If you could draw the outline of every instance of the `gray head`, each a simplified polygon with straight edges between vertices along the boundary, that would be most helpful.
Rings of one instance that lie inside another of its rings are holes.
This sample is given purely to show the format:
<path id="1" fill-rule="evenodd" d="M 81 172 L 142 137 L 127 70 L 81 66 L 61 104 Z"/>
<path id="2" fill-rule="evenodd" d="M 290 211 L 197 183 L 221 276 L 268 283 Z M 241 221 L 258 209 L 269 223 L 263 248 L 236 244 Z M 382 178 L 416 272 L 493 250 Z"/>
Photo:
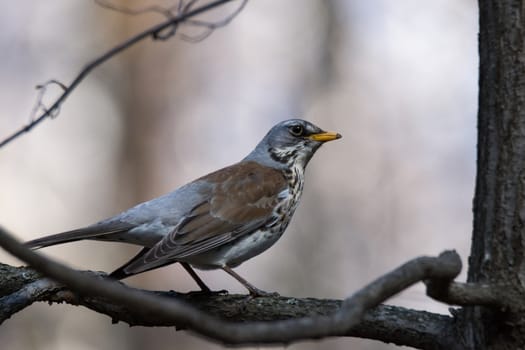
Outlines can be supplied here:
<path id="1" fill-rule="evenodd" d="M 249 155 L 244 159 L 258 162 L 258 163 L 276 168 L 289 168 L 295 165 L 305 167 L 315 152 L 323 143 L 341 138 L 340 134 L 332 132 L 326 132 L 315 125 L 307 121 L 299 119 L 291 119 L 276 124 L 266 135 Z"/>

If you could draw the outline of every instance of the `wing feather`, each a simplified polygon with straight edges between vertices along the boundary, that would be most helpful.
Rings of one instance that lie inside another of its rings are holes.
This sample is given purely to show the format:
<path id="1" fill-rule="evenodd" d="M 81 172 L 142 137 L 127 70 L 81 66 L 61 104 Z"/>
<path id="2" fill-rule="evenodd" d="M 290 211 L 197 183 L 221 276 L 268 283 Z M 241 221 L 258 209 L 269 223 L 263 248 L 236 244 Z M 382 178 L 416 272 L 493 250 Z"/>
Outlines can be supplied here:
<path id="1" fill-rule="evenodd" d="M 203 177 L 196 181 L 209 181 L 212 185 L 203 196 L 203 200 L 191 209 L 178 224 L 175 229 L 144 254 L 129 263 L 125 268 L 126 273 L 137 273 L 165 265 L 170 262 L 181 261 L 199 254 L 207 252 L 257 230 L 273 219 L 273 209 L 280 199 L 279 194 L 287 188 L 287 183 L 281 171 L 263 166 L 254 162 L 242 162 Z"/>

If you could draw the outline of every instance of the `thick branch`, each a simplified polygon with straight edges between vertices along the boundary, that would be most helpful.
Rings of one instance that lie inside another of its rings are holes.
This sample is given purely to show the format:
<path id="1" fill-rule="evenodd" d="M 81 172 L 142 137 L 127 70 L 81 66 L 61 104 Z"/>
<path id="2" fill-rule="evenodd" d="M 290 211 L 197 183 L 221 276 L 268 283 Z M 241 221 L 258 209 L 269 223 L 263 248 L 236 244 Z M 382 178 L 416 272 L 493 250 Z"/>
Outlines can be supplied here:
<path id="1" fill-rule="evenodd" d="M 97 297 L 80 297 L 59 284 L 41 276 L 33 270 L 25 267 L 15 267 L 0 264 L 0 285 L 4 287 L 0 291 L 0 324 L 15 313 L 35 302 L 64 303 L 75 305 L 81 305 L 99 313 L 107 315 L 115 322 L 121 321 L 133 326 L 173 326 L 181 329 L 182 325 L 165 319 L 160 319 L 153 314 L 144 315 L 122 305 Z M 251 298 L 245 295 L 206 295 L 195 293 L 181 294 L 173 292 L 147 292 L 147 293 L 184 301 L 199 309 L 219 318 L 234 322 L 272 321 L 333 314 L 341 307 L 342 300 L 305 298 L 273 297 Z M 366 312 L 362 321 L 342 335 L 371 339 L 425 349 L 439 348 L 442 339 L 452 339 L 443 334 L 453 335 L 454 330 L 454 321 L 451 316 L 440 315 L 393 306 L 380 305 Z M 94 276 L 104 276 L 100 273 L 88 272 Z"/>
<path id="2" fill-rule="evenodd" d="M 157 322 L 163 322 L 192 330 L 197 333 L 228 344 L 276 343 L 285 344 L 298 340 L 345 335 L 363 319 L 367 310 L 374 308 L 389 297 L 417 282 L 426 279 L 452 280 L 460 271 L 462 265 L 456 252 L 445 252 L 437 258 L 422 257 L 412 260 L 371 283 L 343 302 L 339 309 L 333 313 L 267 322 L 251 322 L 237 323 L 225 322 L 210 315 L 208 309 L 204 312 L 177 298 L 163 298 L 126 287 L 119 283 L 85 273 L 80 273 L 44 257 L 28 249 L 15 240 L 4 231 L 0 229 L 0 245 L 9 252 L 32 266 L 37 270 L 63 284 L 76 293 L 86 296 L 105 299 L 110 304 L 116 304 L 128 310 L 134 310 L 137 316 L 147 319 L 154 315 Z M 437 348 L 445 346 L 442 339 L 434 339 Z M 266 299 L 256 299 L 249 302 L 256 305 Z"/>

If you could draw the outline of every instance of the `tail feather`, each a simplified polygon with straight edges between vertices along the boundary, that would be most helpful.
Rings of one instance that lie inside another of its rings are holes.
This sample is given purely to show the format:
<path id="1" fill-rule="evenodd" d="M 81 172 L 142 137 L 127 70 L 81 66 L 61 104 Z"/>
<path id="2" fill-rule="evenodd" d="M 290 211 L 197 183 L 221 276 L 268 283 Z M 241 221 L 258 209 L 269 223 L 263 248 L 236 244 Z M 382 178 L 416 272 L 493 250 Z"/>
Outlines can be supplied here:
<path id="1" fill-rule="evenodd" d="M 156 265 L 152 265 L 145 269 L 139 270 L 136 269 L 130 270 L 129 267 L 139 260 L 147 253 L 152 249 L 148 247 L 144 247 L 131 259 L 122 266 L 111 273 L 108 277 L 119 280 L 141 273 L 145 272 L 175 263 L 175 261 L 169 261 L 160 263 Z"/>
<path id="2" fill-rule="evenodd" d="M 126 271 L 128 266 L 132 263 L 139 259 L 151 249 L 152 248 L 145 247 L 139 251 L 136 255 L 122 266 L 117 269 L 111 273 L 109 275 L 110 278 L 116 279 L 118 280 L 126 278 L 135 274 L 137 273 Z"/>
<path id="3" fill-rule="evenodd" d="M 26 242 L 24 246 L 34 249 L 39 249 L 45 247 L 87 239 L 101 239 L 102 237 L 110 234 L 124 232 L 130 229 L 129 225 L 95 225 L 84 228 L 64 232 L 43 237 Z"/>
<path id="4" fill-rule="evenodd" d="M 112 223 L 110 224 L 99 224 L 75 230 L 64 232 L 43 237 L 26 242 L 25 246 L 32 249 L 38 249 L 50 246 L 87 239 L 96 240 L 105 240 L 108 235 L 125 232 L 134 227 L 125 223 Z M 165 262 L 157 265 L 153 265 L 147 269 L 139 270 L 135 269 L 131 270 L 128 268 L 137 261 L 141 259 L 151 248 L 147 247 L 143 247 L 135 256 L 122 266 L 114 271 L 109 276 L 110 278 L 120 280 L 136 274 L 144 272 L 164 266 L 173 263 L 173 261 Z M 112 240 L 108 236 L 107 240 Z"/>

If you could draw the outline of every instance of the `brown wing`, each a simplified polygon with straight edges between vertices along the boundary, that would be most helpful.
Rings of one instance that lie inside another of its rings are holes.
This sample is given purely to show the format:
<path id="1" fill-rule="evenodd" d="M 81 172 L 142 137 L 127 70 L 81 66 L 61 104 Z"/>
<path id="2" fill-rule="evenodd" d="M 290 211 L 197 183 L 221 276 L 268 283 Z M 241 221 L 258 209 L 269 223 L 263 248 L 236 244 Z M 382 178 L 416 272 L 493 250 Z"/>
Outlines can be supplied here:
<path id="1" fill-rule="evenodd" d="M 258 229 L 270 220 L 275 206 L 279 200 L 279 196 L 287 187 L 287 183 L 282 173 L 278 170 L 262 166 L 254 162 L 242 162 L 210 174 L 198 180 L 209 182 L 211 185 L 203 196 L 203 201 L 194 207 L 179 223 L 172 233 L 164 238 L 145 254 L 138 256 L 127 264 L 124 270 L 131 274 L 141 272 L 208 251 L 254 231 Z"/>

